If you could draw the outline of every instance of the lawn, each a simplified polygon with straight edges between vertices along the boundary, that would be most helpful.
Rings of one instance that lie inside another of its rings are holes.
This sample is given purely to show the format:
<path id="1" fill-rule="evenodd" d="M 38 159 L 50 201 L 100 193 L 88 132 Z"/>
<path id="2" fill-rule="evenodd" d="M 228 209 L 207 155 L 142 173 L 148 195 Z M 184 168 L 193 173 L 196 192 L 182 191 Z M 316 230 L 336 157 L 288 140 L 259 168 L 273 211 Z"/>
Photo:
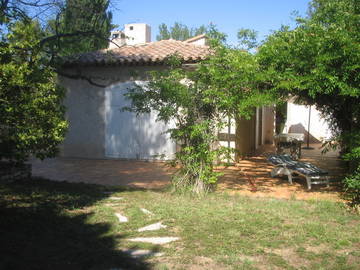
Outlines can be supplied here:
<path id="1" fill-rule="evenodd" d="M 138 190 L 106 187 L 93 185 L 63 183 L 37 179 L 30 181 L 21 181 L 9 184 L 4 183 L 0 185 L 0 269 L 186 269 L 360 269 L 360 216 L 349 212 L 343 204 L 327 201 L 304 201 L 257 198 L 221 193 L 214 193 L 202 199 L 160 191 Z M 130 242 L 128 238 L 164 236 L 179 237 L 179 240 L 164 245 Z M 162 256 L 132 258 L 125 249 L 144 249 L 163 253 Z M 137 232 L 138 228 L 161 221 L 168 227 L 157 231 Z M 115 215 L 117 211 L 130 219 L 128 223 L 120 223 Z M 141 207 L 151 211 L 151 215 L 141 212 Z"/>

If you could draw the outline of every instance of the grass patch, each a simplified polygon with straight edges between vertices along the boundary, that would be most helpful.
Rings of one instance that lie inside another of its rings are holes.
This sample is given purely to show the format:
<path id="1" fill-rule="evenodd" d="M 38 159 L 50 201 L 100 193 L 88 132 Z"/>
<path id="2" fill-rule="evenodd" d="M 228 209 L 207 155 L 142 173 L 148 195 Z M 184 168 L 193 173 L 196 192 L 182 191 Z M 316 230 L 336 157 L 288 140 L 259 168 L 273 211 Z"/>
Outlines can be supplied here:
<path id="1" fill-rule="evenodd" d="M 1 217 L 0 224 L 1 254 L 0 269 L 109 269 L 113 268 L 136 269 L 188 269 L 195 266 L 200 269 L 360 269 L 360 217 L 347 211 L 340 203 L 324 201 L 304 201 L 255 198 L 215 193 L 201 199 L 187 196 L 174 195 L 167 192 L 159 192 L 105 187 L 93 185 L 61 183 L 42 180 L 0 184 L 0 205 Z M 143 243 L 134 243 L 125 240 L 132 237 L 154 237 L 157 236 L 176 236 L 182 239 L 162 246 Z M 148 249 L 165 253 L 163 257 L 133 258 L 121 250 L 126 248 L 137 249 Z M 169 227 L 157 231 L 137 232 L 138 228 L 160 221 Z M 119 223 L 114 213 L 121 213 L 129 218 L 129 223 Z M 146 216 L 139 208 L 145 208 L 155 214 Z M 114 196 L 124 200 L 111 200 Z M 111 194 L 103 192 L 113 190 Z"/>

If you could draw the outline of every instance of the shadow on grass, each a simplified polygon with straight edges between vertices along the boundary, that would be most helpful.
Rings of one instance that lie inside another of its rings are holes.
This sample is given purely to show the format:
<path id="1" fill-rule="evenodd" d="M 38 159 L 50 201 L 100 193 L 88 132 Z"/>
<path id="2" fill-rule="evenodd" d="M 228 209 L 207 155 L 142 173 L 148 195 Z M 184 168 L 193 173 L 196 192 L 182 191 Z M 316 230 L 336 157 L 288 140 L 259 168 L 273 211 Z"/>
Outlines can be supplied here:
<path id="1" fill-rule="evenodd" d="M 62 183 L 36 179 L 38 180 L 22 181 L 0 185 L 0 269 L 140 269 L 150 269 L 150 265 L 143 259 L 135 259 L 115 247 L 119 244 L 119 235 L 109 234 L 112 224 L 104 222 L 90 224 L 89 219 L 93 213 L 86 211 L 85 207 L 93 205 L 98 201 L 109 196 L 102 192 L 103 187 L 94 185 Z"/>

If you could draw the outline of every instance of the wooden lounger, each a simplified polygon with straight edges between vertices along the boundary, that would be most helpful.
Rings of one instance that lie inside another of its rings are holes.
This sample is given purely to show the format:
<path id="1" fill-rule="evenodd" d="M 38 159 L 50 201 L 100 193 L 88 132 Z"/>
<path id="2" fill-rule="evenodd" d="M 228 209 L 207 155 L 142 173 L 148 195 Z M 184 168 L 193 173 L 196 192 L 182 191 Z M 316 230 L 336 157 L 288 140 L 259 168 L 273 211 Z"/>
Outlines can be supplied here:
<path id="1" fill-rule="evenodd" d="M 267 160 L 276 167 L 271 171 L 271 177 L 282 175 L 286 175 L 290 184 L 292 184 L 292 175 L 295 174 L 305 177 L 307 182 L 308 189 L 310 190 L 312 184 L 326 184 L 329 188 L 329 183 L 328 172 L 321 169 L 310 163 L 306 163 L 292 160 L 289 155 L 285 155 L 273 154 L 274 155 L 269 155 Z"/>

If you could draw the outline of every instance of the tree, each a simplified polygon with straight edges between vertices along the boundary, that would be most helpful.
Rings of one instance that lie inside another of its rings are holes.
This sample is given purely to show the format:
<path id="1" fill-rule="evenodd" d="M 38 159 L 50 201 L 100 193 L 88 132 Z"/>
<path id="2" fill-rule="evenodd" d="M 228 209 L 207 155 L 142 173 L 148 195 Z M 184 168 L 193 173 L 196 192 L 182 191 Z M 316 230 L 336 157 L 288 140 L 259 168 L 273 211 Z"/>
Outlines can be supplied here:
<path id="1" fill-rule="evenodd" d="M 267 67 L 269 72 L 273 72 L 276 79 L 274 86 L 278 88 L 281 93 L 287 95 L 288 93 L 296 95 L 311 103 L 317 104 L 319 109 L 334 119 L 333 127 L 339 132 L 350 131 L 355 124 L 354 120 L 357 114 L 357 100 L 360 94 L 359 85 L 359 59 L 360 55 L 359 44 L 360 37 L 358 20 L 360 6 L 356 0 L 313 0 L 310 7 L 310 14 L 308 18 L 298 20 L 298 26 L 294 30 L 284 27 L 270 36 L 260 49 L 259 54 L 262 64 Z"/>
<path id="2" fill-rule="evenodd" d="M 127 96 L 132 102 L 132 107 L 126 109 L 139 113 L 146 113 L 156 109 L 158 113 L 158 119 L 166 122 L 174 121 L 177 127 L 169 130 L 171 138 L 181 145 L 172 164 L 179 168 L 178 172 L 173 178 L 173 184 L 177 190 L 190 190 L 198 194 L 211 190 L 215 186 L 219 174 L 213 170 L 213 166 L 220 157 L 229 153 L 227 148 L 215 147 L 217 140 L 217 132 L 224 124 L 225 117 L 250 117 L 254 110 L 254 107 L 273 103 L 274 99 L 270 91 L 263 92 L 263 78 L 260 72 L 255 56 L 245 51 L 232 49 L 220 42 L 224 36 L 212 29 L 209 35 L 218 37 L 211 41 L 212 52 L 206 60 L 200 63 L 195 70 L 184 69 L 180 59 L 175 56 L 170 63 L 169 69 L 151 73 L 152 78 L 147 88 L 139 87 L 131 89 Z"/>
<path id="3" fill-rule="evenodd" d="M 49 21 L 48 28 L 53 35 L 58 36 L 51 44 L 53 52 L 54 51 L 60 52 L 63 56 L 92 51 L 107 48 L 109 42 L 110 30 L 114 27 L 111 23 L 112 19 L 112 13 L 108 9 L 110 2 L 109 0 L 66 0 L 63 7 L 54 20 Z M 67 37 L 66 34 L 70 34 Z"/>
<path id="4" fill-rule="evenodd" d="M 32 1 L 28 0 L 0 0 L 0 71 L 1 75 L 0 86 L 0 158 L 21 163 L 33 155 L 41 159 L 55 156 L 58 151 L 58 146 L 64 138 L 67 126 L 64 116 L 64 108 L 61 103 L 64 96 L 64 90 L 57 85 L 56 73 L 61 65 L 61 57 L 73 53 L 103 47 L 108 36 L 110 15 L 103 10 L 107 7 L 109 1 L 99 1 L 71 0 L 67 1 L 55 0 Z M 52 24 L 53 28 L 49 30 L 47 18 L 53 16 Z M 85 4 L 80 7 L 74 4 Z M 94 9 L 99 11 L 90 14 Z M 65 42 L 70 38 L 72 43 Z"/>
<path id="5" fill-rule="evenodd" d="M 296 96 L 310 104 L 314 104 L 328 120 L 341 146 L 343 152 L 347 158 L 352 160 L 352 168 L 358 168 L 360 160 L 360 139 L 357 135 L 360 130 L 360 109 L 359 105 L 360 99 L 360 26 L 359 22 L 360 10 L 359 0 L 314 0 L 310 3 L 309 14 L 306 18 L 298 18 L 296 29 L 284 27 L 268 37 L 266 41 L 259 49 L 259 62 L 272 77 L 273 89 L 277 90 L 280 95 L 285 96 L 290 94 Z M 360 182 L 358 182 L 358 194 L 360 194 Z"/>
<path id="6" fill-rule="evenodd" d="M 159 25 L 159 36 L 158 34 L 156 38 L 159 42 L 159 40 L 167 40 L 171 38 L 171 35 L 166 24 L 163 23 Z"/>
<path id="7" fill-rule="evenodd" d="M 252 49 L 258 46 L 257 37 L 257 32 L 253 30 L 249 29 L 241 28 L 238 32 L 237 36 L 239 42 L 241 46 L 242 44 L 243 49 L 248 49 L 246 50 Z"/>
<path id="8" fill-rule="evenodd" d="M 156 38 L 158 41 L 161 40 L 166 40 L 171 38 L 176 40 L 180 40 L 182 41 L 198 35 L 207 33 L 207 27 L 203 25 L 199 27 L 195 28 L 189 28 L 189 27 L 178 22 L 175 22 L 173 26 L 171 26 L 169 31 L 167 25 L 163 23 L 159 25 L 159 33 Z"/>
<path id="9" fill-rule="evenodd" d="M 39 26 L 36 22 L 29 23 L 17 22 L 10 28 L 11 32 L 6 37 L 6 42 L 2 41 L 0 48 L 0 72 L 2 76 L 0 83 L 0 98 L 2 106 L 0 106 L 0 159 L 4 158 L 12 161 L 21 162 L 25 161 L 31 154 L 41 159 L 54 156 L 58 151 L 57 146 L 62 140 L 65 134 L 67 124 L 64 118 L 64 107 L 60 104 L 64 94 L 63 89 L 56 85 L 56 75 L 47 64 L 39 49 L 30 51 L 27 49 L 36 45 L 41 37 L 42 33 Z"/>

